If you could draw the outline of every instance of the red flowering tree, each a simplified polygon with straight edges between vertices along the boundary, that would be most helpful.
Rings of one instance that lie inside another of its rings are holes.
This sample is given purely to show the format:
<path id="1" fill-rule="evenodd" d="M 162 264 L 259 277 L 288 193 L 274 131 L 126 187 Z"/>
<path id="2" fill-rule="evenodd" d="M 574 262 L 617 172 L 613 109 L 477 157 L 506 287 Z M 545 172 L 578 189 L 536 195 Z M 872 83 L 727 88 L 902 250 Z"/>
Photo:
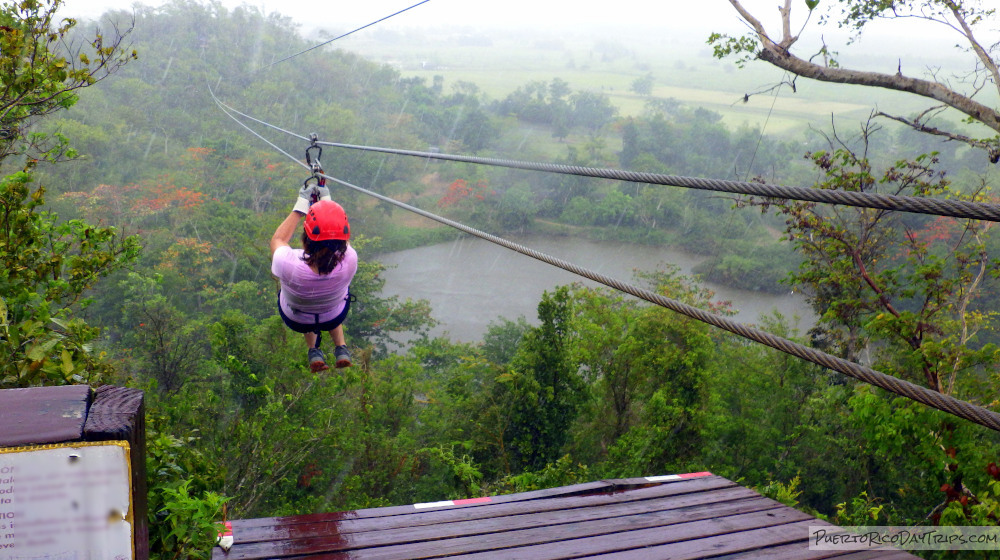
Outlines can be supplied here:
<path id="1" fill-rule="evenodd" d="M 476 203 L 485 201 L 489 197 L 495 195 L 495 191 L 491 190 L 486 181 L 481 180 L 473 184 L 463 179 L 457 179 L 449 185 L 447 193 L 439 199 L 437 205 L 442 208 L 456 207 L 461 205 L 472 206 Z"/>

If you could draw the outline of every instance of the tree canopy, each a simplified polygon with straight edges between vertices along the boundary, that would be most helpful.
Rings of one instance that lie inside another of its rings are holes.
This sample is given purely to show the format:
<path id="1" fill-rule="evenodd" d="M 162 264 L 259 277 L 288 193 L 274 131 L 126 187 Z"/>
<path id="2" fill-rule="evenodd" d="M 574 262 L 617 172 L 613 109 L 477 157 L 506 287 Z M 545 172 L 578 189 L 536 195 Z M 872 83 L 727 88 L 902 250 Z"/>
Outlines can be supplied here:
<path id="1" fill-rule="evenodd" d="M 4 5 L 0 12 L 0 160 L 10 155 L 22 153 L 32 147 L 38 149 L 41 138 L 26 132 L 37 119 L 72 106 L 76 102 L 78 90 L 93 85 L 114 73 L 137 54 L 126 46 L 125 42 L 131 30 L 114 27 L 112 34 L 107 36 L 98 30 L 90 40 L 71 33 L 77 22 L 70 18 L 56 20 L 56 12 L 63 0 L 23 0 Z"/>
<path id="2" fill-rule="evenodd" d="M 54 21 L 61 0 L 26 0 L 0 6 L 0 164 L 10 169 L 13 156 L 30 154 L 19 172 L 0 178 L 0 325 L 0 387 L 10 387 L 102 381 L 110 369 L 107 363 L 91 354 L 91 342 L 98 332 L 76 315 L 86 301 L 85 294 L 99 279 L 135 260 L 139 249 L 137 239 L 124 237 L 114 228 L 94 226 L 82 220 L 61 221 L 45 208 L 45 190 L 32 173 L 39 159 L 51 162 L 75 155 L 63 136 L 28 131 L 36 120 L 71 107 L 78 100 L 77 91 L 95 84 L 136 56 L 122 45 L 129 31 L 116 30 L 109 38 L 99 32 L 84 46 L 74 43 L 70 30 L 75 26 L 75 20 Z"/>

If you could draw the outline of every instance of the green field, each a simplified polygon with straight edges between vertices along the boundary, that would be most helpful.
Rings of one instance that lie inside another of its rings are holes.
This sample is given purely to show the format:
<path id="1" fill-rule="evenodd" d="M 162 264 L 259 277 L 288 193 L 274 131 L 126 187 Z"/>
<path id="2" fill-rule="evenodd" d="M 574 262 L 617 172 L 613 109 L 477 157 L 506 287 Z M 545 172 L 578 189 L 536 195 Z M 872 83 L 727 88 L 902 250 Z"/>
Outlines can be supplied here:
<path id="1" fill-rule="evenodd" d="M 510 34 L 446 30 L 416 30 L 398 33 L 376 33 L 344 43 L 341 47 L 398 69 L 403 77 L 420 77 L 430 84 L 437 75 L 443 77 L 446 93 L 459 82 L 473 82 L 488 100 L 500 100 L 529 82 L 549 82 L 556 77 L 567 82 L 573 91 L 584 90 L 605 93 L 623 117 L 641 115 L 647 99 L 630 91 L 633 80 L 651 73 L 655 79 L 652 98 L 673 99 L 690 108 L 700 107 L 720 114 L 723 123 L 732 130 L 747 126 L 779 139 L 799 141 L 820 131 L 829 135 L 834 125 L 839 135 L 855 136 L 864 122 L 878 109 L 895 114 L 914 114 L 934 105 L 911 95 L 869 88 L 796 79 L 794 90 L 781 71 L 764 63 L 752 63 L 740 70 L 732 61 L 715 59 L 704 40 L 636 36 L 633 41 L 601 39 L 586 35 L 548 37 L 534 33 Z M 589 141 L 580 130 L 559 143 L 546 131 L 520 127 L 512 132 L 510 152 L 550 158 L 565 155 L 567 145 L 580 145 Z M 605 150 L 612 153 L 621 149 L 621 138 L 611 131 L 605 138 Z M 878 124 L 891 128 L 899 125 L 883 119 Z M 951 120 L 960 121 L 959 115 L 952 113 Z M 867 61 L 874 66 L 885 61 Z"/>
<path id="2" fill-rule="evenodd" d="M 585 36 L 552 39 L 538 36 L 464 35 L 459 32 L 411 32 L 387 37 L 376 35 L 343 46 L 368 58 L 397 67 L 404 77 L 423 77 L 429 84 L 437 74 L 444 77 L 446 90 L 459 81 L 475 83 L 490 99 L 498 100 L 533 80 L 547 82 L 557 77 L 568 82 L 572 89 L 605 92 L 624 116 L 641 114 L 645 100 L 630 91 L 632 81 L 651 72 L 655 79 L 654 98 L 673 98 L 691 107 L 703 107 L 721 114 L 725 123 L 734 128 L 744 125 L 763 127 L 766 121 L 767 134 L 798 136 L 810 127 L 828 129 L 833 115 L 839 126 L 852 126 L 866 119 L 875 107 L 887 107 L 898 113 L 916 112 L 930 105 L 910 96 L 858 87 L 798 80 L 795 93 L 789 85 L 782 85 L 776 98 L 771 88 L 783 79 L 781 72 L 761 62 L 739 70 L 732 62 L 714 59 L 705 44 L 666 41 L 629 44 L 604 42 Z M 490 45 L 468 45 L 464 43 L 479 41 Z M 743 94 L 750 94 L 749 103 L 743 103 Z M 612 50 L 609 56 L 600 54 Z"/>

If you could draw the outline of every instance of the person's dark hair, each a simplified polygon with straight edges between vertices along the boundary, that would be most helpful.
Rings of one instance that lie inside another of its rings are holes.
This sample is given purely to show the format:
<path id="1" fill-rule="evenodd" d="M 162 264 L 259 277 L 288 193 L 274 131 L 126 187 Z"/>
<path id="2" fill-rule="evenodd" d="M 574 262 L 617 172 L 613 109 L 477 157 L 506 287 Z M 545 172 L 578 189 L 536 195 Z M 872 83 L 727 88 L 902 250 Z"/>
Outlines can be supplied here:
<path id="1" fill-rule="evenodd" d="M 319 274 L 324 275 L 329 274 L 344 258 L 348 243 L 346 240 L 335 240 L 313 241 L 303 231 L 302 238 L 302 245 L 304 250 L 304 254 L 302 260 L 311 267 L 315 266 Z"/>

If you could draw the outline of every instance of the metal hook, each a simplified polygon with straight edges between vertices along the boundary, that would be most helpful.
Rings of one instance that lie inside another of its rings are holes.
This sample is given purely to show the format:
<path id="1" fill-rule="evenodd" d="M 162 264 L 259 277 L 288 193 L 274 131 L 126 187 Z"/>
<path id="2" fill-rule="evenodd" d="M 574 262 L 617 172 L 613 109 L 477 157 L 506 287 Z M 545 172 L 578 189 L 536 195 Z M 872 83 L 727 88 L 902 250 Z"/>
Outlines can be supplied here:
<path id="1" fill-rule="evenodd" d="M 306 162 L 310 167 L 314 173 L 322 173 L 322 168 L 320 163 L 320 159 L 322 154 L 322 147 L 317 144 L 318 140 L 318 136 L 315 132 L 310 135 L 311 145 L 306 148 Z M 315 161 L 312 159 L 310 151 L 314 149 L 317 150 Z"/>
<path id="2" fill-rule="evenodd" d="M 306 162 L 313 174 L 312 178 L 315 178 L 318 186 L 325 186 L 326 182 L 325 177 L 323 177 L 323 170 L 320 161 L 322 154 L 322 147 L 317 144 L 318 140 L 318 136 L 315 132 L 310 135 L 311 145 L 306 148 Z M 311 157 L 311 152 L 314 148 L 316 152 L 315 160 Z"/>

